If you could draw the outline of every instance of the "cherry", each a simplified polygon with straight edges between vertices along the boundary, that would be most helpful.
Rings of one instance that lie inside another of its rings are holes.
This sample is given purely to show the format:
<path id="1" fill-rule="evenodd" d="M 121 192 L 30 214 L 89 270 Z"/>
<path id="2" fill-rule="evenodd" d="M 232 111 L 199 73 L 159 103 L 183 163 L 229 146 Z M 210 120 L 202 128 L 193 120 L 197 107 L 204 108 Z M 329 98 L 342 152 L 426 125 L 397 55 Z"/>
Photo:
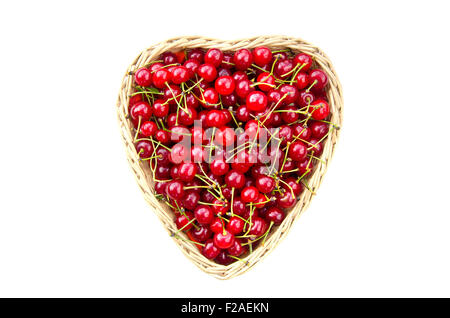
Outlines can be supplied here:
<path id="1" fill-rule="evenodd" d="M 272 222 L 276 225 L 280 225 L 284 219 L 285 217 L 283 210 L 278 207 L 274 206 L 269 208 L 265 216 L 265 218 L 268 222 Z"/>
<path id="2" fill-rule="evenodd" d="M 311 145 L 309 146 L 308 150 L 312 153 L 317 157 L 321 155 L 323 151 L 323 144 L 318 141 L 320 140 L 315 139 L 311 139 L 310 142 Z"/>
<path id="3" fill-rule="evenodd" d="M 245 183 L 245 178 L 244 174 L 240 172 L 235 170 L 232 170 L 228 172 L 225 177 L 225 181 L 228 186 L 234 188 L 239 189 L 243 187 Z"/>
<path id="4" fill-rule="evenodd" d="M 324 100 L 320 99 L 315 101 L 310 105 L 313 106 L 309 108 L 309 110 L 313 119 L 318 120 L 322 120 L 326 119 L 330 112 L 330 109 L 328 103 Z"/>
<path id="5" fill-rule="evenodd" d="M 296 202 L 296 198 L 292 194 L 290 191 L 286 191 L 283 193 L 277 193 L 276 198 L 276 202 L 279 207 L 287 209 L 288 208 L 290 208 L 294 206 Z"/>
<path id="6" fill-rule="evenodd" d="M 172 149 L 169 158 L 170 161 L 175 164 L 178 164 L 182 162 L 188 157 L 189 153 L 185 146 L 182 144 L 177 144 L 172 147 Z"/>
<path id="7" fill-rule="evenodd" d="M 229 95 L 234 91 L 235 87 L 234 79 L 230 76 L 221 76 L 220 78 L 219 76 L 215 82 L 215 88 L 219 94 L 224 95 Z"/>
<path id="8" fill-rule="evenodd" d="M 225 162 L 225 160 L 221 158 L 217 158 L 212 161 L 210 165 L 210 170 L 214 176 L 221 176 L 226 174 L 228 172 L 229 168 L 229 164 Z"/>
<path id="9" fill-rule="evenodd" d="M 313 164 L 312 163 L 309 159 L 305 159 L 304 161 L 300 162 L 297 163 L 297 168 L 299 169 L 298 174 L 300 176 L 305 176 L 310 174 L 313 168 Z"/>
<path id="10" fill-rule="evenodd" d="M 239 83 L 238 82 L 243 80 L 247 80 L 249 79 L 247 75 L 244 71 L 238 71 L 234 73 L 233 74 L 232 76 L 235 81 L 235 83 Z"/>
<path id="11" fill-rule="evenodd" d="M 197 70 L 197 74 L 206 81 L 208 82 L 212 82 L 217 76 L 217 71 L 213 64 L 206 63 L 199 66 Z"/>
<path id="12" fill-rule="evenodd" d="M 163 144 L 168 144 L 170 140 L 170 136 L 169 132 L 162 130 L 157 130 L 155 134 L 155 139 Z"/>
<path id="13" fill-rule="evenodd" d="M 295 112 L 297 109 L 297 107 L 292 105 L 290 106 L 286 106 L 282 108 L 283 111 L 281 115 L 282 121 L 287 124 L 289 124 L 293 123 L 299 119 L 299 113 Z"/>
<path id="14" fill-rule="evenodd" d="M 281 95 L 284 96 L 285 96 L 284 101 L 287 104 L 293 103 L 297 101 L 299 98 L 300 94 L 296 87 L 295 87 L 292 85 L 287 84 L 283 84 L 279 89 Z"/>
<path id="15" fill-rule="evenodd" d="M 222 265 L 228 265 L 235 261 L 234 260 L 234 259 L 229 256 L 225 251 L 221 251 L 217 257 L 214 260 L 218 263 Z"/>
<path id="16" fill-rule="evenodd" d="M 299 53 L 294 57 L 293 61 L 295 65 L 299 64 L 304 66 L 302 66 L 302 71 L 305 72 L 310 69 L 310 68 L 312 64 L 312 57 L 304 53 Z"/>
<path id="17" fill-rule="evenodd" d="M 151 142 L 144 140 L 137 142 L 136 146 L 136 150 L 140 157 L 141 158 L 147 158 L 151 156 L 153 152 L 153 147 L 151 143 Z"/>
<path id="18" fill-rule="evenodd" d="M 292 188 L 292 192 L 293 190 L 295 196 L 299 196 L 303 190 L 303 186 L 302 184 L 297 182 L 295 178 L 291 177 L 284 179 L 285 184 L 284 182 L 282 185 L 282 189 L 283 187 L 286 191 L 290 191 Z"/>
<path id="19" fill-rule="evenodd" d="M 287 75 L 291 73 L 291 72 L 294 67 L 294 63 L 292 62 L 293 61 L 288 59 L 285 59 L 278 61 L 275 65 L 274 71 L 277 76 L 281 78 L 283 78 L 287 77 Z"/>
<path id="20" fill-rule="evenodd" d="M 293 130 L 293 135 L 298 138 L 299 138 L 304 141 L 308 141 L 311 139 L 312 133 L 311 129 L 308 127 L 301 124 L 297 124 L 292 126 Z"/>
<path id="21" fill-rule="evenodd" d="M 170 131 L 171 136 L 170 136 L 172 141 L 176 142 L 174 143 L 178 143 L 180 142 L 189 135 L 189 131 L 186 127 L 182 126 L 174 126 L 172 127 L 171 128 L 171 133 Z"/>
<path id="22" fill-rule="evenodd" d="M 310 124 L 310 128 L 312 133 L 312 136 L 316 139 L 321 139 L 328 133 L 329 129 L 327 124 L 323 122 L 315 121 Z"/>
<path id="23" fill-rule="evenodd" d="M 182 91 L 179 86 L 171 84 L 164 88 L 164 98 L 169 104 L 174 106 L 181 101 L 182 95 Z"/>
<path id="24" fill-rule="evenodd" d="M 222 112 L 218 110 L 212 110 L 207 113 L 205 121 L 207 127 L 220 127 L 224 125 L 225 120 L 224 116 Z"/>
<path id="25" fill-rule="evenodd" d="M 251 227 L 249 233 L 251 235 L 258 237 L 264 234 L 267 230 L 267 224 L 265 220 L 261 218 L 256 216 L 257 217 L 253 217 L 251 221 Z"/>
<path id="26" fill-rule="evenodd" d="M 281 140 L 281 144 L 284 146 L 285 145 L 289 142 L 291 142 L 293 138 L 293 134 L 292 130 L 289 126 L 285 125 L 283 125 L 282 127 L 281 125 L 279 132 L 278 131 L 278 136 Z"/>
<path id="27" fill-rule="evenodd" d="M 230 77 L 232 76 L 232 72 L 229 69 L 225 68 L 220 68 L 217 70 L 218 76 L 219 77 L 226 76 L 230 76 Z"/>
<path id="28" fill-rule="evenodd" d="M 242 245 L 242 241 L 239 239 L 235 239 L 234 245 L 227 249 L 228 254 L 233 256 L 238 257 L 247 252 L 248 250 L 248 248 L 247 247 Z"/>
<path id="29" fill-rule="evenodd" d="M 136 94 L 138 95 L 131 96 L 129 99 L 129 108 L 135 104 L 136 103 L 142 101 L 142 95 L 144 94 Z"/>
<path id="30" fill-rule="evenodd" d="M 253 61 L 253 57 L 251 52 L 247 49 L 240 49 L 235 53 L 233 57 L 233 61 L 237 69 L 243 71 L 249 68 L 251 65 Z"/>
<path id="31" fill-rule="evenodd" d="M 182 206 L 189 210 L 194 210 L 196 207 L 200 198 L 200 194 L 197 192 L 193 190 L 188 190 L 185 195 L 182 201 Z"/>
<path id="32" fill-rule="evenodd" d="M 232 69 L 233 67 L 233 55 L 229 53 L 224 53 L 223 58 L 221 65 L 222 68 L 228 69 Z"/>
<path id="33" fill-rule="evenodd" d="M 247 203 L 254 202 L 258 199 L 259 193 L 258 189 L 256 187 L 252 186 L 246 186 L 241 192 L 241 200 Z"/>
<path id="34" fill-rule="evenodd" d="M 220 199 L 216 199 L 211 203 L 213 204 L 212 208 L 215 214 L 217 215 L 221 215 L 227 212 L 229 208 L 229 203 Z"/>
<path id="35" fill-rule="evenodd" d="M 159 194 L 165 195 L 165 190 L 167 183 L 165 182 L 160 182 L 156 181 L 155 184 L 155 191 L 158 195 Z"/>
<path id="36" fill-rule="evenodd" d="M 261 175 L 256 179 L 256 186 L 259 191 L 263 193 L 268 193 L 272 192 L 275 187 L 275 180 L 269 176 Z"/>
<path id="37" fill-rule="evenodd" d="M 303 142 L 299 141 L 294 141 L 296 142 L 291 143 L 289 149 L 288 154 L 291 159 L 295 161 L 302 161 L 306 158 L 307 154 L 307 148 Z"/>
<path id="38" fill-rule="evenodd" d="M 213 221 L 214 217 L 214 215 L 212 209 L 208 206 L 200 205 L 196 207 L 194 213 L 196 219 L 199 224 L 205 225 L 209 224 Z"/>
<path id="39" fill-rule="evenodd" d="M 307 87 L 310 82 L 310 78 L 308 74 L 300 72 L 295 77 L 295 84 L 298 89 L 301 90 Z"/>
<path id="40" fill-rule="evenodd" d="M 184 62 L 183 66 L 188 70 L 190 77 L 193 77 L 197 72 L 197 70 L 200 65 L 199 61 L 194 59 L 188 59 L 188 60 Z"/>
<path id="41" fill-rule="evenodd" d="M 157 117 L 161 118 L 167 116 L 169 112 L 169 104 L 164 102 L 166 101 L 159 99 L 153 103 L 153 114 Z"/>
<path id="42" fill-rule="evenodd" d="M 314 90 L 320 90 L 324 88 L 328 82 L 328 78 L 325 72 L 319 69 L 314 69 L 316 70 L 311 70 L 309 74 L 310 80 L 311 84 L 312 83 Z"/>
<path id="43" fill-rule="evenodd" d="M 168 183 L 166 187 L 166 193 L 169 197 L 170 198 L 174 200 L 180 200 L 182 199 L 184 195 L 184 191 L 183 184 L 181 181 L 174 180 L 169 182 Z"/>
<path id="44" fill-rule="evenodd" d="M 151 86 L 152 82 L 152 75 L 150 70 L 146 68 L 140 68 L 135 72 L 134 77 L 135 83 L 140 86 L 147 87 Z"/>
<path id="45" fill-rule="evenodd" d="M 197 228 L 193 228 L 190 232 L 193 238 L 198 242 L 203 242 L 212 237 L 212 231 L 207 227 L 209 226 L 198 226 Z"/>
<path id="46" fill-rule="evenodd" d="M 246 99 L 246 104 L 248 109 L 252 111 L 261 111 L 265 110 L 268 101 L 267 96 L 263 93 L 259 91 L 256 91 L 249 93 Z"/>
<path id="47" fill-rule="evenodd" d="M 242 105 L 237 108 L 235 116 L 237 120 L 241 121 L 242 122 L 248 122 L 246 121 L 250 120 L 250 113 L 246 105 Z"/>
<path id="48" fill-rule="evenodd" d="M 236 88 L 235 86 L 236 94 L 241 98 L 246 98 L 251 92 L 255 90 L 252 86 L 252 82 L 246 79 L 244 79 L 237 82 Z"/>
<path id="49" fill-rule="evenodd" d="M 228 231 L 224 229 L 223 231 L 215 234 L 213 239 L 214 241 L 214 245 L 221 249 L 226 249 L 230 247 L 234 244 L 235 238 L 233 234 Z"/>
<path id="50" fill-rule="evenodd" d="M 235 197 L 233 201 L 233 213 L 241 216 L 245 214 L 249 209 L 244 201 L 242 201 L 240 197 Z"/>
<path id="51" fill-rule="evenodd" d="M 268 91 L 272 90 L 275 85 L 275 79 L 270 73 L 264 72 L 257 76 L 257 83 L 259 83 L 261 84 L 258 84 L 258 88 L 265 92 L 270 92 Z"/>
<path id="52" fill-rule="evenodd" d="M 212 48 L 214 49 L 209 49 L 204 56 L 204 60 L 206 64 L 207 63 L 211 64 L 216 68 L 220 66 L 222 62 L 224 55 L 222 51 L 218 49 Z"/>
<path id="53" fill-rule="evenodd" d="M 263 66 L 269 63 L 272 59 L 272 53 L 270 49 L 266 47 L 258 47 L 253 50 L 253 59 L 255 64 L 259 66 Z"/>
<path id="54" fill-rule="evenodd" d="M 193 217 L 192 213 L 187 212 L 184 214 L 182 214 L 176 217 L 175 222 L 176 225 L 178 229 L 183 229 L 183 231 L 186 231 L 191 229 L 192 227 L 192 222 Z M 188 223 L 191 222 L 190 224 Z"/>
<path id="55" fill-rule="evenodd" d="M 298 103 L 301 107 L 303 107 L 310 105 L 315 99 L 315 95 L 310 92 L 306 91 L 302 91 L 301 93 L 300 91 Z"/>
<path id="56" fill-rule="evenodd" d="M 204 246 L 202 250 L 202 254 L 207 258 L 210 259 L 214 259 L 218 256 L 221 251 L 220 248 L 216 247 L 212 239 L 210 239 L 206 241 Z"/>
<path id="57" fill-rule="evenodd" d="M 226 228 L 230 233 L 234 234 L 238 234 L 242 232 L 244 228 L 245 222 L 242 218 L 236 216 L 232 216 L 234 217 L 231 217 L 226 227 Z"/>
<path id="58" fill-rule="evenodd" d="M 223 231 L 224 227 L 224 222 L 221 218 L 217 217 L 211 222 L 211 223 L 209 227 L 213 233 L 219 233 Z"/>
<path id="59" fill-rule="evenodd" d="M 150 106 L 147 102 L 143 101 L 134 104 L 130 109 L 130 115 L 133 119 L 137 121 L 141 118 L 141 121 L 145 121 L 149 120 L 151 115 L 152 115 L 152 110 Z"/>
<path id="60" fill-rule="evenodd" d="M 178 62 L 177 57 L 174 53 L 170 52 L 164 52 L 161 57 L 165 65 L 173 64 Z"/>
<path id="61" fill-rule="evenodd" d="M 223 106 L 227 107 L 236 105 L 237 99 L 236 95 L 235 93 L 231 93 L 231 94 L 223 96 L 221 97 Z"/>
<path id="62" fill-rule="evenodd" d="M 181 163 L 179 167 L 179 176 L 182 181 L 187 182 L 191 181 L 194 179 L 197 172 L 197 167 L 194 163 L 190 162 L 183 162 L 185 163 Z"/>
<path id="63" fill-rule="evenodd" d="M 187 55 L 188 60 L 189 59 L 193 59 L 196 60 L 200 63 L 203 63 L 204 59 L 204 54 L 202 50 L 198 48 L 196 48 L 191 50 L 190 50 Z"/>
<path id="64" fill-rule="evenodd" d="M 155 87 L 160 88 L 160 89 L 165 87 L 167 83 L 171 80 L 171 75 L 167 69 L 163 68 L 159 69 L 154 73 L 152 78 L 153 84 Z"/>
<path id="65" fill-rule="evenodd" d="M 147 121 L 143 123 L 142 122 L 140 132 L 143 136 L 148 137 L 152 136 L 156 133 L 157 129 L 158 129 L 156 124 L 154 122 L 150 121 Z"/>
<path id="66" fill-rule="evenodd" d="M 167 166 L 157 165 L 155 171 L 155 175 L 156 179 L 161 180 L 166 180 L 170 178 L 170 168 Z"/>
<path id="67" fill-rule="evenodd" d="M 172 82 L 175 84 L 180 84 L 185 82 L 189 80 L 191 76 L 191 75 L 188 69 L 184 66 L 177 66 L 173 68 L 172 73 Z"/>

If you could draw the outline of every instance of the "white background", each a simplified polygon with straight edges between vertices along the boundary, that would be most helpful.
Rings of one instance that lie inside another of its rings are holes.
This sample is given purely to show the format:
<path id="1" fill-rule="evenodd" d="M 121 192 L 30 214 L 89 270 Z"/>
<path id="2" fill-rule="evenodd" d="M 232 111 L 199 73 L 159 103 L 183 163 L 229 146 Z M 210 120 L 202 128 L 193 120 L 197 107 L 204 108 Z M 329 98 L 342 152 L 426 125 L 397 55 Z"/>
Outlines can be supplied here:
<path id="1" fill-rule="evenodd" d="M 0 296 L 90 296 L 183 297 L 210 296 L 224 297 L 409 296 L 450 296 L 450 275 L 449 140 L 449 85 L 450 59 L 448 6 L 445 1 L 212 1 L 141 1 L 79 1 L 70 3 L 59 1 L 4 1 L 0 6 L 1 49 L 0 56 L 1 124 L 0 193 Z M 227 281 L 219 281 L 201 272 L 182 255 L 145 202 L 128 167 L 116 120 L 115 105 L 121 79 L 127 67 L 140 51 L 156 42 L 179 35 L 201 35 L 229 39 L 268 34 L 282 34 L 303 38 L 321 47 L 333 61 L 344 88 L 345 116 L 341 139 L 325 180 L 310 208 L 297 222 L 286 240 L 262 262 L 243 276 Z"/>

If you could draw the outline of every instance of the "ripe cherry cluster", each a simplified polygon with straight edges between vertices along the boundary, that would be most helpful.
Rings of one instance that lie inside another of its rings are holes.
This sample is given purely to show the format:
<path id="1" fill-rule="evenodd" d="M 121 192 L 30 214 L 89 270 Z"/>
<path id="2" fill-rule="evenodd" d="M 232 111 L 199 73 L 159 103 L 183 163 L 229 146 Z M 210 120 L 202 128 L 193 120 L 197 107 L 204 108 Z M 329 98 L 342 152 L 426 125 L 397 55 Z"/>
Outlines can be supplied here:
<path id="1" fill-rule="evenodd" d="M 264 244 L 269 234 L 280 225 L 303 191 L 309 191 L 308 180 L 323 151 L 324 141 L 333 127 L 328 120 L 330 113 L 326 92 L 328 79 L 326 73 L 317 67 L 309 54 L 281 50 L 273 51 L 265 46 L 252 49 L 241 49 L 235 52 L 224 52 L 216 48 L 163 53 L 160 58 L 134 72 L 134 93 L 130 96 L 129 117 L 134 126 L 135 146 L 140 159 L 149 166 L 155 185 L 156 196 L 172 209 L 178 230 L 173 235 L 196 244 L 205 257 L 225 265 L 241 259 L 260 244 Z M 179 234 L 184 231 L 188 238 Z"/>

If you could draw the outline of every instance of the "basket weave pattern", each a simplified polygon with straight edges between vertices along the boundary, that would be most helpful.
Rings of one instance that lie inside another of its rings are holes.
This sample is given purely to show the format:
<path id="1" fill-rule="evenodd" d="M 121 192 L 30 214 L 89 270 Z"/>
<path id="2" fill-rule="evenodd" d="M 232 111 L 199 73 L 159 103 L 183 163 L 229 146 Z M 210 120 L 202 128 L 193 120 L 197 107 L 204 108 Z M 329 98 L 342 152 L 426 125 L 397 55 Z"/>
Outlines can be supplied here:
<path id="1" fill-rule="evenodd" d="M 321 68 L 328 76 L 329 82 L 327 92 L 331 113 L 331 122 L 337 127 L 341 127 L 343 102 L 341 86 L 331 63 L 327 56 L 318 48 L 300 39 L 281 36 L 263 36 L 239 40 L 227 41 L 194 36 L 174 38 L 154 45 L 140 53 L 129 67 L 123 79 L 117 103 L 117 112 L 121 134 L 124 142 L 129 163 L 135 175 L 138 184 L 145 198 L 170 234 L 177 232 L 177 228 L 174 222 L 174 214 L 165 204 L 157 200 L 154 195 L 154 184 L 151 178 L 151 173 L 148 163 L 140 161 L 133 142 L 133 125 L 128 118 L 128 107 L 130 94 L 133 93 L 133 73 L 138 69 L 157 59 L 161 53 L 168 51 L 177 51 L 194 48 L 216 48 L 226 51 L 235 51 L 242 48 L 251 49 L 260 46 L 266 46 L 274 50 L 289 49 L 295 52 L 303 52 L 312 56 L 315 66 Z M 174 240 L 181 250 L 194 264 L 207 273 L 219 279 L 227 279 L 242 274 L 251 268 L 273 249 L 287 234 L 295 221 L 309 205 L 322 180 L 334 151 L 339 135 L 339 129 L 332 129 L 324 144 L 324 148 L 321 158 L 323 162 L 317 162 L 315 170 L 308 180 L 309 186 L 313 193 L 305 189 L 296 205 L 286 216 L 285 220 L 267 238 L 264 245 L 259 246 L 241 262 L 237 261 L 227 266 L 218 264 L 205 258 L 194 244 L 175 237 Z M 187 238 L 184 233 L 180 233 L 181 236 Z"/>

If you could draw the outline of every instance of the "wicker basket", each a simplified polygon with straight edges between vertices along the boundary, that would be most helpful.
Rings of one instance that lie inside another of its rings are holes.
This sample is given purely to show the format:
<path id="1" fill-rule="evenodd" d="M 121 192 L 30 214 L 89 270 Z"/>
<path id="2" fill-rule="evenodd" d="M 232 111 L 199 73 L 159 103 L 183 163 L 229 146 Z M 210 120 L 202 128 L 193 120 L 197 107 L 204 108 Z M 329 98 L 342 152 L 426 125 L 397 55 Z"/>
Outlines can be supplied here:
<path id="1" fill-rule="evenodd" d="M 174 240 L 184 254 L 197 266 L 205 272 L 219 279 L 227 279 L 242 274 L 251 268 L 276 247 L 281 240 L 286 237 L 294 222 L 309 205 L 322 180 L 334 151 L 342 121 L 342 113 L 343 103 L 341 86 L 329 58 L 318 48 L 300 39 L 283 36 L 264 36 L 232 41 L 225 41 L 202 37 L 192 36 L 174 38 L 154 45 L 140 53 L 129 67 L 123 79 L 117 103 L 117 112 L 121 133 L 126 149 L 128 160 L 146 200 L 154 210 L 166 229 L 171 234 L 177 231 L 174 221 L 173 213 L 169 208 L 154 197 L 154 189 L 149 167 L 140 161 L 137 153 L 133 144 L 132 124 L 128 117 L 128 110 L 129 98 L 133 88 L 133 72 L 139 68 L 158 58 L 160 54 L 166 51 L 177 51 L 192 48 L 218 48 L 224 51 L 235 51 L 242 48 L 254 48 L 260 46 L 266 46 L 272 49 L 290 49 L 294 52 L 303 52 L 312 56 L 315 64 L 327 73 L 329 80 L 327 93 L 331 110 L 331 121 L 337 129 L 333 129 L 326 140 L 321 158 L 324 162 L 318 162 L 315 171 L 309 178 L 308 182 L 312 191 L 304 191 L 295 207 L 288 213 L 282 224 L 272 232 L 263 245 L 258 246 L 252 253 L 244 258 L 242 262 L 238 261 L 226 266 L 218 264 L 205 258 L 193 243 L 174 237 Z"/>

